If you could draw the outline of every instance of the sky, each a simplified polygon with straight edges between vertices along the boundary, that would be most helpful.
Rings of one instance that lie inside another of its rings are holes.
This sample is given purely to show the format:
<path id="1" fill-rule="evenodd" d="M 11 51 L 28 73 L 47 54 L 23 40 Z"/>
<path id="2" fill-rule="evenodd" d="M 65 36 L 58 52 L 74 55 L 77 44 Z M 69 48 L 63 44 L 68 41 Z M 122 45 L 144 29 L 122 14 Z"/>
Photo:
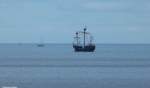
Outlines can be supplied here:
<path id="1" fill-rule="evenodd" d="M 46 43 L 72 43 L 75 31 L 80 31 L 86 26 L 89 32 L 93 33 L 95 43 L 141 43 L 150 44 L 150 0 L 0 0 L 0 43 L 36 43 L 42 40 Z"/>

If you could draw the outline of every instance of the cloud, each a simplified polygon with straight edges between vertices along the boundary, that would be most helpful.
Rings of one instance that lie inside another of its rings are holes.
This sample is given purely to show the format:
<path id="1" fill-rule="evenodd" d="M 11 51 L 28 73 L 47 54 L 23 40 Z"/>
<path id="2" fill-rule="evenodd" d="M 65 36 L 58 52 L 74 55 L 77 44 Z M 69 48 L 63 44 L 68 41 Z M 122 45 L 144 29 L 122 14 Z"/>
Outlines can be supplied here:
<path id="1" fill-rule="evenodd" d="M 139 31 L 140 29 L 136 27 L 138 26 L 132 26 L 127 28 L 129 29 L 127 30 L 132 31 Z"/>
<path id="2" fill-rule="evenodd" d="M 87 9 L 95 10 L 108 11 L 108 10 L 111 11 L 115 11 L 128 9 L 132 7 L 134 5 L 132 3 L 124 2 L 88 2 L 84 4 L 83 7 Z"/>

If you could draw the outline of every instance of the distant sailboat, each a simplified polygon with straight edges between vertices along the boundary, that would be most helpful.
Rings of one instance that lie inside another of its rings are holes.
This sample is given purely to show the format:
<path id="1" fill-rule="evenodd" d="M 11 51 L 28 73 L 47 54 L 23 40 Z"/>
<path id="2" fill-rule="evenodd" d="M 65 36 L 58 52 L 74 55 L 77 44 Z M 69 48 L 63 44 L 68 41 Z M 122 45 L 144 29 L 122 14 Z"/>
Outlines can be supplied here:
<path id="1" fill-rule="evenodd" d="M 39 47 L 44 47 L 45 45 L 43 42 L 42 37 L 40 40 L 40 43 L 36 45 Z"/>
<path id="2" fill-rule="evenodd" d="M 38 47 L 44 47 L 46 45 L 42 44 L 37 44 Z"/>
<path id="3" fill-rule="evenodd" d="M 84 28 L 84 31 L 82 31 L 76 32 L 76 37 L 74 37 L 75 40 L 73 44 L 73 47 L 76 52 L 94 52 L 95 48 L 95 44 L 91 42 L 93 41 L 93 39 L 92 35 L 88 32 L 86 32 L 87 28 Z M 82 41 L 84 42 L 81 42 Z"/>

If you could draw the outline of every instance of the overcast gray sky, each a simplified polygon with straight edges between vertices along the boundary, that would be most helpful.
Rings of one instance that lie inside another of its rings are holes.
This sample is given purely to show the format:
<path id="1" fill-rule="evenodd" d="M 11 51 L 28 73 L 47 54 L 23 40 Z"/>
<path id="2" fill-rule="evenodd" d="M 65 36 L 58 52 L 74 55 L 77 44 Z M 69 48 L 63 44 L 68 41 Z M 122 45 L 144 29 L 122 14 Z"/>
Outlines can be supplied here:
<path id="1" fill-rule="evenodd" d="M 74 34 L 75 31 L 82 30 L 85 25 L 87 26 L 89 32 L 91 32 L 94 36 L 96 43 L 150 43 L 150 0 L 0 0 L 0 43 L 6 43 L 23 42 L 27 43 L 34 42 L 39 42 L 42 37 L 43 42 L 54 43 L 72 43 Z"/>

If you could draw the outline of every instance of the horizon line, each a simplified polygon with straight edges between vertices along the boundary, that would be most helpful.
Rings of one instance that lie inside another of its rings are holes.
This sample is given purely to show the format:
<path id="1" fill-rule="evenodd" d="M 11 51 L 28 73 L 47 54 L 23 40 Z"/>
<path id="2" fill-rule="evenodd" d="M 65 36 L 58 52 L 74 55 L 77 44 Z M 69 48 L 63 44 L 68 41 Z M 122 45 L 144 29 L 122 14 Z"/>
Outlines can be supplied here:
<path id="1" fill-rule="evenodd" d="M 6 42 L 4 42 L 0 43 L 1 44 L 41 44 L 37 42 L 8 42 L 10 43 Z M 109 45 L 110 44 L 117 44 L 115 45 L 120 44 L 133 44 L 131 45 L 140 44 L 149 45 L 150 43 L 95 43 L 94 44 L 98 45 L 96 44 L 100 45 L 99 44 L 105 45 L 104 44 L 108 45 L 107 44 Z M 73 44 L 71 43 L 41 43 L 44 44 Z"/>

